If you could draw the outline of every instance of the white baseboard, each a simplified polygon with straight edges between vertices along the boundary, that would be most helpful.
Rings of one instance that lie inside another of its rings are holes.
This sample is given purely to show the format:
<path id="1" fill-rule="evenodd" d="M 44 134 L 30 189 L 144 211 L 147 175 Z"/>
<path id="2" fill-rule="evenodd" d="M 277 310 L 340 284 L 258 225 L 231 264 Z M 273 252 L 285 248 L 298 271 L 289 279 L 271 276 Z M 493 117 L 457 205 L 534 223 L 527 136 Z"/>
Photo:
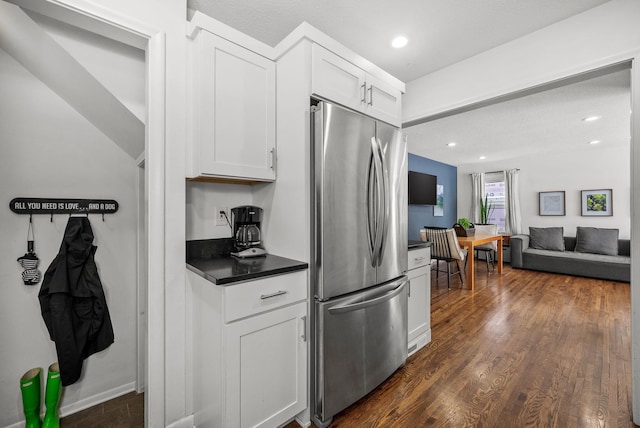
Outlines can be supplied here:
<path id="1" fill-rule="evenodd" d="M 67 405 L 63 405 L 60 409 L 60 416 L 62 417 L 71 415 L 80 411 L 118 397 L 127 393 L 135 391 L 135 382 L 131 382 L 104 392 L 85 398 L 74 403 L 71 403 Z"/>
<path id="2" fill-rule="evenodd" d="M 61 407 L 60 412 L 60 417 L 68 416 L 72 414 L 115 398 L 130 392 L 135 391 L 135 382 L 132 382 L 109 390 Z M 20 421 L 4 428 L 24 428 L 24 421 Z M 41 409 L 44 413 L 44 402 Z M 188 425 L 189 428 L 193 428 L 193 425 Z"/>
<path id="3" fill-rule="evenodd" d="M 190 415 L 186 417 L 172 423 L 168 425 L 167 426 L 166 428 L 195 428 L 194 417 L 193 415 Z"/>

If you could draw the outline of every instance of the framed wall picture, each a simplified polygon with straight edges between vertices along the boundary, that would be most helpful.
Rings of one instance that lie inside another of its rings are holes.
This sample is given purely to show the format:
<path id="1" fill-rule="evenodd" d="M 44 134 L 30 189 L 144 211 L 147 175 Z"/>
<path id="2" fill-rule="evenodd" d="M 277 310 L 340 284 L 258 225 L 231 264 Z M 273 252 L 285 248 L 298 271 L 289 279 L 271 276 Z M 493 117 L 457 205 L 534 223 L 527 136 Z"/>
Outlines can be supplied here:
<path id="1" fill-rule="evenodd" d="M 539 216 L 566 216 L 565 203 L 565 191 L 550 191 L 548 192 L 539 192 Z"/>
<path id="2" fill-rule="evenodd" d="M 433 216 L 436 217 L 444 216 L 444 185 L 437 184 L 436 203 L 437 204 L 433 206 Z"/>
<path id="3" fill-rule="evenodd" d="M 600 189 L 596 190 L 581 190 L 581 204 L 582 208 L 581 213 L 582 216 L 612 216 L 612 210 L 613 206 L 612 199 L 612 189 Z"/>

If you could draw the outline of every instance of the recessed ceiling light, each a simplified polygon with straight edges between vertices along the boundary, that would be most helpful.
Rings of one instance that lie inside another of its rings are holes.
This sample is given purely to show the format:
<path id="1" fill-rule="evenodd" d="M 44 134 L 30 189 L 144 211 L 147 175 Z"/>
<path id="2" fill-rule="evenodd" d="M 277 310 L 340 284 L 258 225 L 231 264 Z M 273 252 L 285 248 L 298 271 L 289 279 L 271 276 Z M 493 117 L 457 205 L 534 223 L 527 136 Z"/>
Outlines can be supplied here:
<path id="1" fill-rule="evenodd" d="M 407 45 L 408 41 L 408 39 L 404 36 L 397 36 L 397 37 L 393 39 L 392 43 L 391 43 L 394 48 L 401 48 Z"/>
<path id="2" fill-rule="evenodd" d="M 591 145 L 595 145 L 600 143 L 600 140 L 593 140 L 588 143 Z"/>
<path id="3" fill-rule="evenodd" d="M 456 143 L 454 142 L 449 142 L 448 144 L 447 142 L 447 147 L 452 147 L 456 146 Z"/>
<path id="4" fill-rule="evenodd" d="M 589 122 L 594 121 L 600 119 L 601 116 L 591 116 L 581 119 L 585 122 Z"/>
<path id="5" fill-rule="evenodd" d="M 481 160 L 487 159 L 486 158 L 486 156 L 483 155 L 478 158 Z"/>

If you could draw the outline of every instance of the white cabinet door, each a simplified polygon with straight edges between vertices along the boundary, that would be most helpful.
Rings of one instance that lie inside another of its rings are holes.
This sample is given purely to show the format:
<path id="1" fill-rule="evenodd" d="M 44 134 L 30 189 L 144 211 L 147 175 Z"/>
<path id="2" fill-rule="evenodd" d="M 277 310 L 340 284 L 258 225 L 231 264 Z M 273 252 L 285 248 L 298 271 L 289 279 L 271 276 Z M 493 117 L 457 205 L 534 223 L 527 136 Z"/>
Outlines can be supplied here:
<path id="1" fill-rule="evenodd" d="M 408 305 L 408 352 L 409 356 L 431 341 L 430 318 L 430 298 L 431 292 L 430 251 L 429 247 L 411 249 L 408 253 L 408 276 L 409 282 Z"/>
<path id="2" fill-rule="evenodd" d="M 307 343 L 306 302 L 296 304 L 228 324 L 225 329 L 226 405 L 226 427 L 271 427 L 280 425 L 305 409 L 307 400 Z"/>
<path id="3" fill-rule="evenodd" d="M 417 350 L 420 346 L 417 346 L 415 350 L 411 350 L 412 345 L 416 344 L 415 340 L 428 331 L 430 324 L 430 288 L 429 267 L 423 267 L 409 272 L 409 281 L 408 314 L 408 340 L 410 352 Z"/>
<path id="4" fill-rule="evenodd" d="M 401 126 L 401 93 L 383 81 L 367 74 L 366 82 L 367 88 L 366 113 L 372 116 L 396 126 Z"/>
<path id="5" fill-rule="evenodd" d="M 401 123 L 401 92 L 386 82 L 371 75 L 355 65 L 317 44 L 312 45 L 312 93 L 323 98 L 366 114 L 399 127 Z"/>
<path id="6" fill-rule="evenodd" d="M 195 175 L 206 177 L 235 178 L 262 181 L 271 181 L 275 179 L 276 136 L 275 131 L 275 62 L 203 30 L 197 35 L 194 55 L 195 75 L 193 91 L 195 120 L 193 162 L 196 169 Z"/>
<path id="7" fill-rule="evenodd" d="M 365 106 L 366 89 L 365 80 L 365 72 L 361 69 L 317 44 L 313 44 L 312 51 L 312 92 L 317 95 L 358 111 L 363 111 Z"/>

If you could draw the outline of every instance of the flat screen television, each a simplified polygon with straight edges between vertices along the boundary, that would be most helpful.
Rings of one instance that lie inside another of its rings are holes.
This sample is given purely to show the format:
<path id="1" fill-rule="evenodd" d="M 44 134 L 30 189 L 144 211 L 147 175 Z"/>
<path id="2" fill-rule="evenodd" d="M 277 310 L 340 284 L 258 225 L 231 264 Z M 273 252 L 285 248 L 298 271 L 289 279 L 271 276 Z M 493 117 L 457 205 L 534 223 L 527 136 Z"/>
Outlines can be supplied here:
<path id="1" fill-rule="evenodd" d="M 412 171 L 408 171 L 408 195 L 409 205 L 436 205 L 437 201 L 437 177 L 433 175 Z"/>

